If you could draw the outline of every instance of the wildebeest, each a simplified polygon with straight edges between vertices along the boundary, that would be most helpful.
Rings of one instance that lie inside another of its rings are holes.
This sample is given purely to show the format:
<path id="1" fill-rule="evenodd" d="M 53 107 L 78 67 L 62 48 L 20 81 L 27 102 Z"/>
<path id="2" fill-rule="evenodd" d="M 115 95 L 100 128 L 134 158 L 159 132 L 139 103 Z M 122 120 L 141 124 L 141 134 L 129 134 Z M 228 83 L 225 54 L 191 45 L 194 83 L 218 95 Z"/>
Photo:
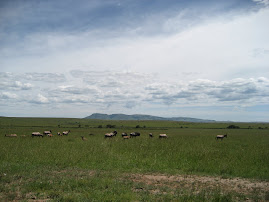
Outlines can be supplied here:
<path id="1" fill-rule="evenodd" d="M 17 137 L 17 134 L 7 134 L 9 135 L 5 134 L 5 137 Z"/>
<path id="2" fill-rule="evenodd" d="M 32 135 L 32 137 L 42 137 L 42 139 L 44 135 L 39 132 L 33 132 Z"/>
<path id="3" fill-rule="evenodd" d="M 221 139 L 222 141 L 225 136 L 227 139 L 227 134 L 223 135 L 218 135 L 216 136 L 216 140 Z"/>
<path id="4" fill-rule="evenodd" d="M 149 137 L 152 138 L 153 136 L 153 134 L 151 133 L 149 133 Z"/>
<path id="5" fill-rule="evenodd" d="M 83 141 L 88 141 L 86 140 L 88 139 L 83 136 L 81 136 L 81 137 Z"/>
<path id="6" fill-rule="evenodd" d="M 106 138 L 110 138 L 116 136 L 117 132 L 118 131 L 113 131 L 115 132 L 107 133 L 106 133 L 104 137 Z"/>
<path id="7" fill-rule="evenodd" d="M 128 136 L 127 133 L 122 133 L 122 137 L 127 136 Z"/>
<path id="8" fill-rule="evenodd" d="M 130 132 L 130 137 L 133 137 L 140 136 L 140 133 L 138 132 L 132 132 L 131 134 Z"/>
<path id="9" fill-rule="evenodd" d="M 62 135 L 59 131 L 57 134 L 58 136 L 62 136 Z"/>
<path id="10" fill-rule="evenodd" d="M 106 138 L 110 138 L 114 136 L 113 133 L 107 133 L 103 136 Z"/>
<path id="11" fill-rule="evenodd" d="M 47 135 L 52 134 L 52 133 L 51 129 L 50 131 L 45 131 L 44 130 L 43 135 Z"/>
<path id="12" fill-rule="evenodd" d="M 167 138 L 167 135 L 165 134 L 161 134 L 160 133 L 159 138 Z"/>
<path id="13" fill-rule="evenodd" d="M 63 131 L 62 135 L 66 135 L 67 136 L 70 132 L 70 130 L 66 131 Z"/>

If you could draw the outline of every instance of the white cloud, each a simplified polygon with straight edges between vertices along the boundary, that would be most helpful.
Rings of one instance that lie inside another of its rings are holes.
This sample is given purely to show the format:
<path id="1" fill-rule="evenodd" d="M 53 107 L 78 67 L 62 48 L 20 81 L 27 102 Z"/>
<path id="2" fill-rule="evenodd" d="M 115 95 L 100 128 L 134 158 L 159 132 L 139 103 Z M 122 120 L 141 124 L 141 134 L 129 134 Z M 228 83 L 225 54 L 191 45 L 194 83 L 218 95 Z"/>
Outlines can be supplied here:
<path id="1" fill-rule="evenodd" d="M 244 79 L 246 78 L 240 78 L 220 81 L 205 79 L 200 79 L 189 81 L 176 81 L 156 82 L 160 79 L 156 74 L 152 80 L 150 75 L 141 75 L 135 72 L 115 72 L 112 76 L 116 81 L 120 78 L 126 78 L 123 86 L 117 88 L 117 85 L 107 86 L 102 82 L 111 76 L 110 72 L 97 71 L 93 72 L 80 71 L 79 75 L 75 75 L 73 71 L 68 79 L 68 82 L 62 83 L 65 85 L 54 86 L 40 85 L 39 88 L 33 88 L 26 91 L 15 91 L 19 94 L 12 93 L 12 90 L 0 93 L 0 106 L 8 99 L 13 100 L 12 110 L 29 104 L 33 107 L 43 105 L 38 110 L 52 109 L 50 116 L 54 113 L 58 113 L 64 105 L 67 110 L 71 105 L 75 111 L 70 109 L 75 117 L 80 117 L 90 112 L 123 113 L 150 113 L 156 115 L 166 115 L 170 114 L 175 116 L 175 110 L 179 107 L 218 107 L 220 108 L 225 106 L 230 107 L 234 106 L 243 110 L 247 107 L 269 104 L 269 79 L 265 77 Z M 194 116 L 193 113 L 190 114 L 183 110 L 186 116 L 190 115 Z M 89 82 L 87 78 L 93 78 L 94 82 Z M 156 113 L 156 107 L 160 112 L 160 114 Z M 168 111 L 173 109 L 173 114 Z M 5 81 L 8 82 L 8 76 Z M 200 115 L 203 112 L 199 111 Z M 68 117 L 73 117 L 69 114 Z M 203 118 L 197 115 L 198 118 Z M 214 117 L 207 117 L 212 119 Z"/>
<path id="2" fill-rule="evenodd" d="M 38 104 L 61 103 L 85 103 L 97 105 L 112 106 L 117 105 L 128 108 L 135 108 L 135 106 L 141 106 L 147 103 L 155 103 L 169 105 L 178 105 L 182 104 L 191 106 L 216 104 L 217 105 L 228 105 L 235 104 L 250 105 L 265 104 L 269 99 L 269 81 L 267 77 L 251 78 L 240 78 L 220 81 L 207 79 L 198 79 L 190 81 L 161 81 L 161 76 L 142 74 L 135 72 L 86 71 L 83 71 L 70 71 L 71 77 L 61 85 L 43 85 L 47 83 L 46 79 L 42 79 L 39 83 L 38 88 L 30 88 L 30 85 L 19 82 L 13 82 L 13 78 L 19 76 L 10 76 L 5 78 L 5 89 L 11 92 L 16 89 L 23 102 L 30 102 Z M 23 93 L 22 89 L 27 89 L 29 93 Z"/>
<path id="3" fill-rule="evenodd" d="M 7 79 L 0 81 L 0 89 L 13 90 L 19 91 L 20 90 L 29 90 L 33 88 L 33 85 L 29 83 L 23 83 L 20 81 L 7 81 Z"/>
<path id="4" fill-rule="evenodd" d="M 96 87 L 86 86 L 79 87 L 77 86 L 60 86 L 54 90 L 54 94 L 55 92 L 56 94 L 60 92 L 64 93 L 73 94 L 94 94 L 99 93 L 99 91 Z"/>
<path id="5" fill-rule="evenodd" d="M 187 83 L 180 83 L 176 86 L 163 85 L 159 84 L 161 86 L 160 88 L 155 85 L 155 87 L 147 86 L 145 89 L 150 97 L 150 100 L 155 101 L 159 100 L 167 104 L 188 104 L 189 106 L 198 104 L 203 105 L 211 105 L 215 102 L 215 105 L 226 105 L 235 104 L 250 105 L 265 104 L 269 99 L 269 80 L 263 77 L 256 79 L 236 79 L 224 81 L 199 80 L 191 81 Z"/>
<path id="6" fill-rule="evenodd" d="M 0 92 L 0 98 L 1 100 L 12 99 L 17 99 L 18 97 L 16 94 L 8 92 Z"/>
<path id="7" fill-rule="evenodd" d="M 49 99 L 41 94 L 39 94 L 36 96 L 31 97 L 29 101 L 31 102 L 29 103 L 42 104 L 48 104 L 49 103 Z"/>
<path id="8" fill-rule="evenodd" d="M 57 83 L 66 81 L 66 78 L 64 74 L 62 73 L 39 73 L 36 72 L 32 73 L 26 73 L 22 75 L 21 75 L 23 79 L 34 81 L 46 82 L 51 83 Z"/>

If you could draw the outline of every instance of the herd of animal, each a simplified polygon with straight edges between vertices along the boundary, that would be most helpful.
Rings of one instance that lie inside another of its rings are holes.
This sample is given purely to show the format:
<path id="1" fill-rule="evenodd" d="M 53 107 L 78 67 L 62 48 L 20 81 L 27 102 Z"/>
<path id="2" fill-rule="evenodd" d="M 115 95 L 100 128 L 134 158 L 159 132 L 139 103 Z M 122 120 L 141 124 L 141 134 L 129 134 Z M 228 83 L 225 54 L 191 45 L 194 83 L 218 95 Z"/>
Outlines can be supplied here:
<path id="1" fill-rule="evenodd" d="M 122 138 L 125 139 L 129 139 L 135 137 L 140 136 L 140 133 L 138 132 L 131 132 L 128 136 L 128 134 L 124 132 L 124 133 L 121 134 Z M 106 133 L 104 137 L 107 138 L 111 138 L 117 135 L 117 131 L 114 131 L 110 133 Z M 160 133 L 159 138 L 167 138 L 167 135 L 165 134 L 161 134 Z M 153 134 L 151 133 L 149 133 L 149 137 L 152 138 L 153 138 Z"/>
<path id="2" fill-rule="evenodd" d="M 129 139 L 135 137 L 140 136 L 140 133 L 138 132 L 131 132 L 128 136 L 128 134 L 124 132 L 124 133 L 121 134 L 122 138 L 125 139 Z M 104 137 L 107 138 L 111 138 L 116 136 L 117 135 L 117 131 L 114 131 L 110 133 L 106 133 Z M 159 138 L 167 138 L 167 135 L 165 134 L 161 134 L 160 133 Z M 153 134 L 151 133 L 149 133 L 149 137 L 152 138 L 153 138 Z"/>
<path id="3" fill-rule="evenodd" d="M 41 137 L 43 138 L 44 136 L 53 137 L 52 131 L 51 130 L 49 131 L 44 131 L 43 133 L 37 132 L 32 132 L 31 136 L 34 137 Z M 58 132 L 57 135 L 59 136 L 63 136 L 63 135 L 67 136 L 70 132 L 70 130 L 68 131 L 63 131 L 62 133 Z M 5 137 L 17 137 L 17 134 L 5 134 Z M 22 137 L 26 137 L 26 135 L 21 135 Z"/>
<path id="4" fill-rule="evenodd" d="M 32 137 L 41 137 L 43 138 L 44 136 L 53 137 L 51 129 L 50 131 L 45 131 L 42 133 L 38 132 L 34 132 L 32 133 Z M 125 132 L 121 134 L 121 135 L 123 139 L 129 139 L 135 137 L 140 136 L 140 133 L 138 132 L 131 132 L 129 135 Z M 114 132 L 106 133 L 104 136 L 104 138 L 112 138 L 116 136 L 118 134 L 117 131 L 112 131 Z M 57 135 L 60 136 L 67 136 L 70 132 L 70 130 L 66 131 L 61 132 L 63 133 L 58 132 Z M 216 140 L 222 140 L 225 138 L 227 138 L 227 134 L 223 135 L 218 135 L 216 136 Z M 17 137 L 17 134 L 8 134 L 10 135 L 5 134 L 5 137 Z M 159 138 L 167 138 L 167 134 L 159 134 Z M 88 139 L 83 136 L 81 136 L 82 140 L 85 141 Z M 149 133 L 149 137 L 152 138 L 154 137 L 152 133 Z M 21 135 L 24 136 L 26 135 Z M 92 133 L 91 135 L 93 135 Z"/>
<path id="5" fill-rule="evenodd" d="M 51 130 L 49 131 L 44 131 L 43 134 L 39 132 L 34 132 L 32 133 L 32 137 L 45 137 L 43 136 L 53 137 L 52 131 Z M 68 131 L 63 131 L 62 133 L 58 132 L 57 135 L 60 136 L 65 136 L 63 135 L 67 136 L 70 132 L 70 130 Z"/>
<path id="6" fill-rule="evenodd" d="M 51 130 L 49 131 L 44 131 L 43 133 L 37 132 L 32 132 L 31 136 L 34 137 L 41 137 L 43 138 L 44 136 L 53 137 L 52 131 Z M 140 133 L 138 132 L 132 132 L 128 135 L 127 133 L 122 133 L 122 135 L 121 135 L 123 139 L 127 139 L 135 137 L 140 136 Z M 112 131 L 114 132 L 107 133 L 103 136 L 106 138 L 110 138 L 114 137 L 119 133 L 116 131 Z M 70 133 L 70 129 L 69 131 L 63 131 L 62 133 L 58 132 L 57 135 L 60 136 L 66 136 Z M 17 137 L 17 134 L 11 134 L 7 135 L 6 133 L 5 137 Z M 160 133 L 159 138 L 167 138 L 167 135 L 165 134 L 161 134 Z M 153 134 L 151 133 L 149 133 L 149 137 L 152 138 L 153 138 Z M 88 139 L 83 136 L 81 136 L 82 140 L 86 140 Z M 94 134 L 89 134 L 92 135 Z"/>

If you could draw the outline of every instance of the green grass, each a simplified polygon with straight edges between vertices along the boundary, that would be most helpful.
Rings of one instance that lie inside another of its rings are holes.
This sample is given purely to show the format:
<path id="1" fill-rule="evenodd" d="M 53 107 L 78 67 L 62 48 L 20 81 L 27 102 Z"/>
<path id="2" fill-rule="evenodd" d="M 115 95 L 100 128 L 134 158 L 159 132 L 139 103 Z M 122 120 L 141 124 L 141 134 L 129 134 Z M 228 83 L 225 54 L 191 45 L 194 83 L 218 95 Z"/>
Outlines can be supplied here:
<path id="1" fill-rule="evenodd" d="M 125 174 L 142 173 L 140 174 L 155 173 L 170 175 L 188 174 L 215 176 L 221 176 L 227 178 L 236 177 L 247 178 L 269 181 L 269 175 L 269 124 L 247 123 L 235 123 L 242 129 L 226 129 L 231 123 L 191 123 L 160 121 L 108 121 L 76 119 L 30 118 L 0 118 L 0 200 L 16 200 L 47 199 L 58 201 L 152 201 L 160 200 L 208 201 L 229 201 L 242 196 L 231 193 L 224 194 L 219 190 L 208 191 L 204 190 L 197 194 L 186 191 L 170 191 L 164 187 L 158 194 L 152 194 L 149 187 L 140 191 L 135 191 L 136 183 L 124 178 Z M 113 130 L 104 127 L 109 124 L 115 125 L 119 134 L 114 139 L 105 139 L 104 134 Z M 31 133 L 35 131 L 43 132 L 45 130 L 52 130 L 54 137 L 32 138 Z M 134 131 L 140 131 L 142 136 L 124 141 L 120 135 L 123 131 L 129 133 Z M 215 141 L 215 135 L 228 133 L 228 138 L 221 141 Z M 59 131 L 70 130 L 72 131 L 68 136 L 60 137 L 55 134 Z M 164 132 L 168 135 L 168 139 L 158 139 L 157 135 Z M 16 133 L 18 138 L 6 138 L 3 134 Z M 150 131 L 156 136 L 152 139 L 147 136 Z M 79 136 L 85 136 L 88 140 L 83 142 Z M 104 128 L 97 128 L 100 124 Z M 134 128 L 138 125 L 143 128 Z M 247 129 L 250 125 L 252 129 Z"/>

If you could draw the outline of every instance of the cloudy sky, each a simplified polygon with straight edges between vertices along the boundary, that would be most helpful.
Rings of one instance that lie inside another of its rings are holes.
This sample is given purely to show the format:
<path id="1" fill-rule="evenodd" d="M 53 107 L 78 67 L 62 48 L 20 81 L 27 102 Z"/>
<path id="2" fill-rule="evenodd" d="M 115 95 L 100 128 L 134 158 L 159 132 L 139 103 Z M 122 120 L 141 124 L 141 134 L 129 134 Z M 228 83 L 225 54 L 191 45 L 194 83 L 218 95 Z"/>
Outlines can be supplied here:
<path id="1" fill-rule="evenodd" d="M 82 118 L 96 112 L 103 113 L 147 114 L 168 117 L 177 116 L 210 119 L 221 121 L 269 121 L 269 0 L 104 0 L 82 0 L 78 1 L 68 0 L 50 0 L 46 1 L 32 0 L 1 0 L 0 5 L 0 116 L 31 117 L 73 117 Z"/>

